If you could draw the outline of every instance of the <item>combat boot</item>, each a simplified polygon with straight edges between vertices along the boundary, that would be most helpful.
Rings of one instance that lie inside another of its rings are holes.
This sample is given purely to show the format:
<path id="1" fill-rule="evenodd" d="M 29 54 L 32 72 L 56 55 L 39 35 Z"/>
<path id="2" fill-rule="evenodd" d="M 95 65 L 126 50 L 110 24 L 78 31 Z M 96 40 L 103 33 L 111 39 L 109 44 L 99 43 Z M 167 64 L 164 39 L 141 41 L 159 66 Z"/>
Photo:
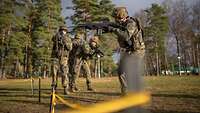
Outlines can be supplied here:
<path id="1" fill-rule="evenodd" d="M 57 89 L 56 91 L 57 87 L 57 84 L 56 83 L 52 83 L 51 86 L 53 91 L 54 89 L 56 94 L 57 93 Z"/>
<path id="2" fill-rule="evenodd" d="M 124 96 L 127 94 L 127 89 L 123 87 L 121 89 L 121 95 Z"/>
<path id="3" fill-rule="evenodd" d="M 64 87 L 64 95 L 68 95 L 68 91 L 67 87 Z"/>
<path id="4" fill-rule="evenodd" d="M 52 82 L 51 87 L 54 87 L 56 90 L 57 86 L 57 83 L 53 83 Z"/>
<path id="5" fill-rule="evenodd" d="M 75 92 L 75 89 L 71 87 L 69 88 L 69 92 Z"/>
<path id="6" fill-rule="evenodd" d="M 76 87 L 74 87 L 75 92 L 76 91 L 78 91 L 81 90 Z"/>
<path id="7" fill-rule="evenodd" d="M 80 90 L 75 86 L 73 85 L 70 85 L 69 91 L 72 92 L 76 92 Z"/>
<path id="8" fill-rule="evenodd" d="M 87 85 L 87 90 L 90 91 L 94 91 L 94 89 L 89 85 Z"/>
<path id="9" fill-rule="evenodd" d="M 86 89 L 89 91 L 94 91 L 94 89 L 90 87 Z"/>
<path id="10" fill-rule="evenodd" d="M 91 86 L 91 82 L 88 80 L 86 80 L 87 88 L 88 91 L 94 91 L 94 90 Z"/>

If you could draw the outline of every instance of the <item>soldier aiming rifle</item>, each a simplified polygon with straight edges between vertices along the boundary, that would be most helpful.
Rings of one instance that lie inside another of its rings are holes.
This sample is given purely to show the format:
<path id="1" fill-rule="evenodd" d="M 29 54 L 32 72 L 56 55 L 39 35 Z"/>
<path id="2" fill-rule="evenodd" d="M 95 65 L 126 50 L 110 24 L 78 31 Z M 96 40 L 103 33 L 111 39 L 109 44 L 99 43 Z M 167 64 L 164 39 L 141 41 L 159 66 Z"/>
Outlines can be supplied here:
<path id="1" fill-rule="evenodd" d="M 116 34 L 117 35 L 117 39 L 120 46 L 121 57 L 118 71 L 119 79 L 121 86 L 121 91 L 124 95 L 127 91 L 127 89 L 139 89 L 141 88 L 136 88 L 138 86 L 135 84 L 126 84 L 129 83 L 134 83 L 132 82 L 127 82 L 127 80 L 134 80 L 131 78 L 140 78 L 139 76 L 143 75 L 144 73 L 144 63 L 145 47 L 143 39 L 143 31 L 141 28 L 139 21 L 135 18 L 129 17 L 127 11 L 125 7 L 119 7 L 115 9 L 113 13 L 113 17 L 115 18 L 115 22 L 103 21 L 100 23 L 91 23 L 81 24 L 76 27 L 82 27 L 86 29 L 95 30 L 97 30 L 97 34 L 99 30 L 105 32 L 112 32 Z M 131 72 L 128 70 L 132 70 L 128 65 L 134 66 L 137 68 L 134 68 L 134 72 L 129 73 Z M 131 88 L 131 87 L 135 87 L 135 88 Z"/>

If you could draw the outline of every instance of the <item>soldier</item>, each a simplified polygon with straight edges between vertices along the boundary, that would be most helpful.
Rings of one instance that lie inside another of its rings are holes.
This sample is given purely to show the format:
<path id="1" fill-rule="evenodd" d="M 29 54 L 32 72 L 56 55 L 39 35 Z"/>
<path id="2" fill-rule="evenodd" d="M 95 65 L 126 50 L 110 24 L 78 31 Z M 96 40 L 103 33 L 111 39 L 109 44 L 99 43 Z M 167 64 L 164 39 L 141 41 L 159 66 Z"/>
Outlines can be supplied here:
<path id="1" fill-rule="evenodd" d="M 144 66 L 144 61 L 145 47 L 142 34 L 142 30 L 140 26 L 139 21 L 135 18 L 130 17 L 129 18 L 128 13 L 125 7 L 119 7 L 115 9 L 113 15 L 116 21 L 116 23 L 125 28 L 125 31 L 124 29 L 116 28 L 109 26 L 108 30 L 111 32 L 113 32 L 118 36 L 118 40 L 121 50 L 121 57 L 120 59 L 118 72 L 120 84 L 121 84 L 121 90 L 122 94 L 125 94 L 127 92 L 127 88 L 128 90 L 133 89 L 140 89 L 135 87 L 137 87 L 134 83 L 135 86 L 133 86 L 134 81 L 133 79 L 138 79 L 138 81 L 140 81 L 138 78 L 143 75 L 144 71 L 143 72 Z M 130 65 L 135 67 L 129 67 Z M 129 70 L 127 69 L 128 67 L 129 69 Z M 133 84 L 129 84 L 130 83 L 131 83 Z"/>
<path id="2" fill-rule="evenodd" d="M 91 59 L 95 53 L 95 49 L 98 47 L 98 43 L 99 41 L 97 36 L 94 36 L 94 37 L 90 39 L 89 43 L 88 43 L 85 41 L 83 42 L 81 54 L 79 55 L 81 55 L 82 63 L 82 67 L 84 71 L 84 73 L 86 80 L 87 90 L 90 91 L 94 91 L 94 90 L 91 86 L 91 73 L 89 65 L 89 59 Z"/>
<path id="3" fill-rule="evenodd" d="M 69 81 L 70 91 L 73 92 L 80 90 L 77 87 L 75 81 L 76 83 L 76 79 L 77 79 L 80 72 L 81 62 L 81 54 L 80 56 L 81 51 L 82 47 L 81 49 L 83 42 L 83 36 L 82 32 L 77 32 L 77 33 L 74 38 L 72 42 L 72 49 L 70 53 L 70 60 L 69 58 L 70 66 L 69 70 L 70 72 L 70 83 Z"/>
<path id="4" fill-rule="evenodd" d="M 87 41 L 82 40 L 82 42 L 81 42 L 79 51 L 77 55 L 79 58 L 78 62 L 75 63 L 74 68 L 74 72 L 72 76 L 73 80 L 72 78 L 71 85 L 72 91 L 79 89 L 76 86 L 76 82 L 77 76 L 80 71 L 80 70 L 82 66 L 82 70 L 83 69 L 86 80 L 87 89 L 88 91 L 92 91 L 94 90 L 91 86 L 91 74 L 89 64 L 89 59 L 92 58 L 92 57 L 95 53 L 96 49 L 98 46 L 98 37 L 96 36 L 92 38 L 91 38 L 89 43 L 85 42 Z"/>
<path id="5" fill-rule="evenodd" d="M 52 63 L 52 67 L 51 67 L 53 74 L 52 83 L 52 87 L 57 87 L 58 77 L 58 73 L 60 69 L 62 80 L 62 85 L 64 89 L 64 94 L 67 94 L 68 92 L 68 73 L 69 69 L 68 68 L 68 64 L 69 52 L 70 52 L 72 48 L 72 44 L 71 39 L 67 33 L 68 30 L 67 29 L 65 26 L 60 26 L 58 33 L 52 38 L 53 44 L 52 54 L 51 57 L 53 62 Z"/>

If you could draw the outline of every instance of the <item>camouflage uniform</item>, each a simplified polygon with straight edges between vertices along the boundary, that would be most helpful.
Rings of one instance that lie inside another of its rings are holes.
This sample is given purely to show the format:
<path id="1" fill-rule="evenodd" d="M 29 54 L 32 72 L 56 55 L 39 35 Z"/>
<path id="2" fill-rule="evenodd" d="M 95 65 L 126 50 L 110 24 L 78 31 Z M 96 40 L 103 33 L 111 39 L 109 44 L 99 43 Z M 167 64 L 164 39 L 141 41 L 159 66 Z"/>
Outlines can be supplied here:
<path id="1" fill-rule="evenodd" d="M 63 31 L 67 32 L 67 28 L 65 26 L 61 26 L 58 33 L 52 38 L 53 43 L 52 56 L 51 54 L 52 60 L 52 65 L 51 69 L 53 74 L 52 82 L 52 86 L 53 86 L 57 87 L 58 77 L 59 70 L 61 72 L 62 80 L 62 85 L 64 89 L 64 93 L 67 94 L 68 82 L 68 73 L 69 69 L 68 68 L 68 64 L 69 52 L 70 52 L 72 48 L 72 44 L 71 39 L 67 33 L 66 34 L 62 34 Z"/>
<path id="2" fill-rule="evenodd" d="M 113 32 L 118 36 L 118 40 L 121 50 L 121 55 L 118 72 L 120 84 L 121 84 L 121 92 L 126 94 L 127 88 L 130 89 L 129 87 L 134 87 L 129 84 L 126 84 L 134 81 L 131 77 L 127 76 L 127 68 L 135 70 L 134 71 L 134 73 L 131 73 L 132 77 L 132 78 L 136 76 L 140 76 L 143 75 L 144 71 L 143 72 L 144 66 L 144 58 L 145 50 L 144 52 L 145 47 L 142 34 L 142 30 L 140 27 L 139 22 L 137 19 L 130 17 L 128 17 L 128 13 L 126 9 L 127 8 L 121 7 L 115 9 L 114 14 L 115 18 L 117 23 L 124 27 L 127 30 L 123 30 L 119 28 L 114 28 L 110 27 L 109 30 L 109 31 Z M 131 66 L 136 66 L 134 67 L 128 67 L 127 64 L 129 64 L 132 63 Z M 127 82 L 129 79 L 131 82 Z M 128 58 L 129 60 L 129 61 L 127 60 Z"/>
<path id="3" fill-rule="evenodd" d="M 94 53 L 94 49 L 92 49 L 92 48 L 86 41 L 82 40 L 79 38 L 75 37 L 75 39 L 73 41 L 73 47 L 72 54 L 75 55 L 71 57 L 73 57 L 70 62 L 72 62 L 71 65 L 72 67 L 73 65 L 73 67 L 70 72 L 72 73 L 72 77 L 71 79 L 70 86 L 72 91 L 74 90 L 78 90 L 76 86 L 76 81 L 81 68 L 83 69 L 86 80 L 87 90 L 93 91 L 91 90 L 93 90 L 91 86 L 91 74 L 89 64 L 89 60 L 93 54 Z"/>
<path id="4" fill-rule="evenodd" d="M 84 74 L 86 79 L 87 90 L 92 91 L 93 91 L 93 88 L 91 86 L 91 73 L 89 65 L 89 60 L 91 59 L 95 52 L 95 46 L 94 48 L 91 44 L 91 42 L 93 42 L 96 40 L 92 40 L 93 38 L 90 40 L 90 43 L 88 43 L 85 41 L 83 42 L 81 54 L 79 55 L 81 55 L 82 63 L 82 69 L 84 70 Z M 95 42 L 96 44 L 98 43 L 96 42 Z"/>
<path id="5" fill-rule="evenodd" d="M 76 79 L 78 78 L 80 71 L 81 65 L 82 61 L 81 63 L 81 58 L 80 54 L 83 41 L 82 36 L 80 33 L 77 33 L 75 37 L 72 42 L 73 47 L 72 48 L 72 49 L 70 53 L 70 59 L 69 57 L 70 66 L 69 70 L 70 74 L 71 75 L 69 84 L 70 88 L 70 89 L 73 93 L 75 89 L 77 92 L 78 88 L 76 86 Z"/>

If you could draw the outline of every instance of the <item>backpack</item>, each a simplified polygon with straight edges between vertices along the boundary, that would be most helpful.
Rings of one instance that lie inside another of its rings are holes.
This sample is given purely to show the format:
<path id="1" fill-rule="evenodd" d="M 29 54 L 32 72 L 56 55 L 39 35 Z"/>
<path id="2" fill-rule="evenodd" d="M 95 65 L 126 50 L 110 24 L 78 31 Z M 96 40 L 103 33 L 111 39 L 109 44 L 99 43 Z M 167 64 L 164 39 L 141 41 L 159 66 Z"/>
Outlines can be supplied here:
<path id="1" fill-rule="evenodd" d="M 128 43 L 128 50 L 132 51 L 143 50 L 145 47 L 143 38 L 144 34 L 143 35 L 143 30 L 139 21 L 137 18 L 130 17 L 129 23 L 130 22 L 135 22 L 137 29 L 133 31 L 133 29 L 131 27 L 132 27 L 134 26 L 130 26 L 130 28 L 130 30 L 128 24 L 127 25 L 127 29 L 130 34 L 129 37 L 130 35 L 130 37 L 127 43 Z"/>

